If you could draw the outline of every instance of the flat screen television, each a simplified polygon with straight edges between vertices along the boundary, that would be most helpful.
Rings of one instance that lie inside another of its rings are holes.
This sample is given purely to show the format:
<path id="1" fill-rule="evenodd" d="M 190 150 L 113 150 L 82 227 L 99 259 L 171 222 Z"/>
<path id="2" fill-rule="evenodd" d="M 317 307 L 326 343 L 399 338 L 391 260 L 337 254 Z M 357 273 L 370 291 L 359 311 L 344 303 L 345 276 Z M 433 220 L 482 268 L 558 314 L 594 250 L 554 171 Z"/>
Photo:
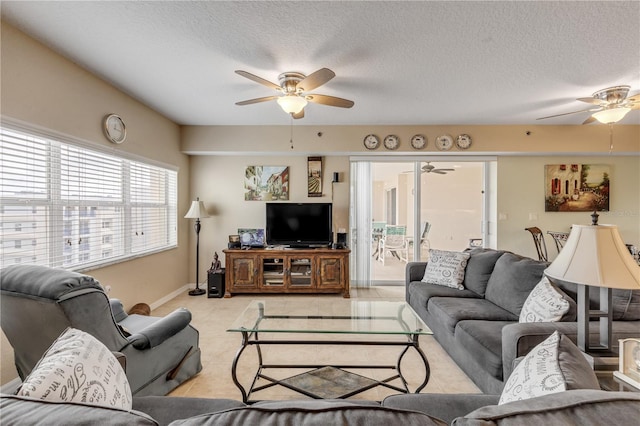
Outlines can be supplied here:
<path id="1" fill-rule="evenodd" d="M 266 239 L 268 245 L 285 245 L 293 248 L 330 246 L 333 240 L 332 229 L 332 203 L 266 203 Z"/>

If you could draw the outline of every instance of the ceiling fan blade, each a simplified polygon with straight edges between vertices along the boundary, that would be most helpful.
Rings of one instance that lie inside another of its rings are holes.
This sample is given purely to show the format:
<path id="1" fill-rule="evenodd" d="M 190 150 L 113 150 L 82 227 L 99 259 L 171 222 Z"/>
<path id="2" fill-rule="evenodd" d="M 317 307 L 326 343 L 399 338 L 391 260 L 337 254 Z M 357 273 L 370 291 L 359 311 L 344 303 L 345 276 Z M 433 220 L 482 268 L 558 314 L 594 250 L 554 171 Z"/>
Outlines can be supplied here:
<path id="1" fill-rule="evenodd" d="M 268 96 L 266 97 L 256 98 L 248 100 L 237 102 L 236 101 L 236 105 L 240 105 L 238 106 L 253 104 L 263 102 L 277 99 L 280 96 Z"/>
<path id="2" fill-rule="evenodd" d="M 640 94 L 638 94 L 634 96 L 626 99 L 624 103 L 626 104 L 624 105 L 634 110 L 640 109 Z"/>
<path id="3" fill-rule="evenodd" d="M 267 80 L 250 73 L 245 71 L 240 70 L 236 70 L 235 73 L 251 80 L 258 83 L 273 89 L 276 90 L 280 91 L 282 90 L 280 86 Z"/>
<path id="4" fill-rule="evenodd" d="M 586 125 L 584 124 L 589 124 L 596 121 L 596 119 L 592 116 L 590 116 L 581 124 Z"/>
<path id="5" fill-rule="evenodd" d="M 552 118 L 557 117 L 564 116 L 572 114 L 587 112 L 594 112 L 598 110 L 599 109 L 595 109 L 591 108 L 591 109 L 582 110 L 559 114 L 548 116 L 538 118 L 535 120 L 540 120 Z"/>
<path id="6" fill-rule="evenodd" d="M 443 174 L 443 175 L 448 173 L 439 169 L 434 169 L 429 173 Z"/>
<path id="7" fill-rule="evenodd" d="M 581 98 L 577 98 L 577 100 L 582 102 L 589 103 L 596 105 L 600 105 L 602 104 L 602 100 L 591 97 L 585 97 Z"/>
<path id="8" fill-rule="evenodd" d="M 335 73 L 331 70 L 327 68 L 323 68 L 318 70 L 306 77 L 301 81 L 297 84 L 296 88 L 302 92 L 306 92 L 314 89 L 326 83 L 335 77 Z"/>
<path id="9" fill-rule="evenodd" d="M 353 101 L 341 98 L 325 95 L 313 94 L 305 95 L 305 99 L 311 102 L 337 107 L 346 108 L 350 108 L 354 105 Z"/>
<path id="10" fill-rule="evenodd" d="M 292 118 L 295 119 L 300 119 L 304 117 L 304 109 L 303 109 L 298 113 L 291 113 Z"/>
<path id="11" fill-rule="evenodd" d="M 438 171 L 451 172 L 455 171 L 455 169 L 449 168 L 447 169 L 435 169 L 432 171 Z"/>

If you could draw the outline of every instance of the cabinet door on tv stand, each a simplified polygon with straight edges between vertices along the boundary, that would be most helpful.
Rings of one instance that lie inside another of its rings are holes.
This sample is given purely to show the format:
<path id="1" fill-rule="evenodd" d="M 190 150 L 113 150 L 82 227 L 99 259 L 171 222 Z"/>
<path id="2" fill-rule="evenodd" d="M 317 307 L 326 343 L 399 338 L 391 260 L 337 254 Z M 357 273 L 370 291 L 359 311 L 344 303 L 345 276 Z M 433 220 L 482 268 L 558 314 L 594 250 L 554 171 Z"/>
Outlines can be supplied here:
<path id="1" fill-rule="evenodd" d="M 317 259 L 312 256 L 306 255 L 300 255 L 288 256 L 287 272 L 288 278 L 287 284 L 289 289 L 293 290 L 314 289 L 315 285 L 313 273 Z"/>
<path id="2" fill-rule="evenodd" d="M 230 275 L 230 284 L 233 290 L 254 289 L 258 289 L 257 274 L 258 269 L 256 264 L 257 260 L 255 257 L 233 257 L 231 260 L 231 268 L 227 268 L 227 271 L 231 271 Z"/>
<path id="3" fill-rule="evenodd" d="M 343 288 L 344 278 L 344 267 L 342 258 L 338 257 L 326 257 L 325 256 L 317 258 L 318 266 L 318 275 L 317 280 L 318 284 L 318 288 L 330 288 L 339 289 Z"/>

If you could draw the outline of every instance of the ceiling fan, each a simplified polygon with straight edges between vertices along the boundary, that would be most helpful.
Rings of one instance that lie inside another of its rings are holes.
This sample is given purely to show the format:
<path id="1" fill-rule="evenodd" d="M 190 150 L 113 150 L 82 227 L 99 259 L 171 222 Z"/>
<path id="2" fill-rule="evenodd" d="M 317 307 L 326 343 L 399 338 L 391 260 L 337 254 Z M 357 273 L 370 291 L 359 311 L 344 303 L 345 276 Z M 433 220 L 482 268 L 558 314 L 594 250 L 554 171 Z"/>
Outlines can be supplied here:
<path id="1" fill-rule="evenodd" d="M 539 120 L 579 113 L 588 112 L 593 113 L 581 124 L 588 124 L 597 121 L 606 124 L 611 124 L 620 121 L 629 111 L 640 109 L 640 94 L 627 98 L 630 86 L 622 85 L 599 90 L 592 94 L 592 97 L 578 98 L 576 99 L 596 106 L 588 109 L 543 117 L 536 119 Z"/>
<path id="2" fill-rule="evenodd" d="M 455 169 L 451 168 L 437 168 L 434 166 L 429 163 L 431 162 L 427 162 L 421 169 L 421 173 L 431 173 L 442 174 L 446 174 L 449 172 L 455 171 Z M 406 171 L 403 173 L 411 173 L 414 171 L 410 170 L 412 171 Z"/>
<path id="3" fill-rule="evenodd" d="M 332 96 L 310 93 L 310 91 L 330 81 L 336 75 L 333 71 L 327 68 L 322 68 L 307 76 L 298 72 L 285 72 L 279 75 L 278 80 L 280 84 L 276 84 L 248 72 L 240 70 L 235 71 L 237 74 L 275 90 L 280 94 L 236 102 L 236 105 L 246 105 L 273 100 L 276 100 L 285 112 L 289 113 L 295 119 L 299 119 L 304 117 L 304 107 L 310 102 L 331 106 L 345 108 L 350 108 L 354 105 L 353 101 Z"/>

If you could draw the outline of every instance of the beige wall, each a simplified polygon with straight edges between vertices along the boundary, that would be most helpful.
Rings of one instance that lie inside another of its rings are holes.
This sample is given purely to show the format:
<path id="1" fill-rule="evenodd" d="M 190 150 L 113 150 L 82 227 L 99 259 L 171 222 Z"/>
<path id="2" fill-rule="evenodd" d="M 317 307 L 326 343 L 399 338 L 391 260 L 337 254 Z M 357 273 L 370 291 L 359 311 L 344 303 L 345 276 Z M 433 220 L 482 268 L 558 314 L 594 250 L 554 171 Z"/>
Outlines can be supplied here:
<path id="1" fill-rule="evenodd" d="M 2 64 L 1 87 L 1 112 L 3 116 L 19 120 L 49 129 L 120 151 L 131 153 L 170 165 L 178 168 L 179 212 L 186 211 L 189 204 L 189 157 L 180 152 L 180 131 L 179 126 L 62 57 L 3 22 L 1 30 L 1 58 Z M 91 270 L 90 274 L 112 287 L 111 296 L 120 298 L 127 308 L 138 302 L 154 303 L 188 283 L 190 246 L 190 228 L 187 219 L 179 219 L 178 248 L 103 268 Z M 128 135 L 125 144 L 115 146 L 107 141 L 102 132 L 102 118 L 109 113 L 117 113 L 126 121 Z M 1 359 L 0 381 L 4 384 L 17 376 L 13 363 L 13 354 L 10 346 L 3 333 L 1 343 Z"/>

